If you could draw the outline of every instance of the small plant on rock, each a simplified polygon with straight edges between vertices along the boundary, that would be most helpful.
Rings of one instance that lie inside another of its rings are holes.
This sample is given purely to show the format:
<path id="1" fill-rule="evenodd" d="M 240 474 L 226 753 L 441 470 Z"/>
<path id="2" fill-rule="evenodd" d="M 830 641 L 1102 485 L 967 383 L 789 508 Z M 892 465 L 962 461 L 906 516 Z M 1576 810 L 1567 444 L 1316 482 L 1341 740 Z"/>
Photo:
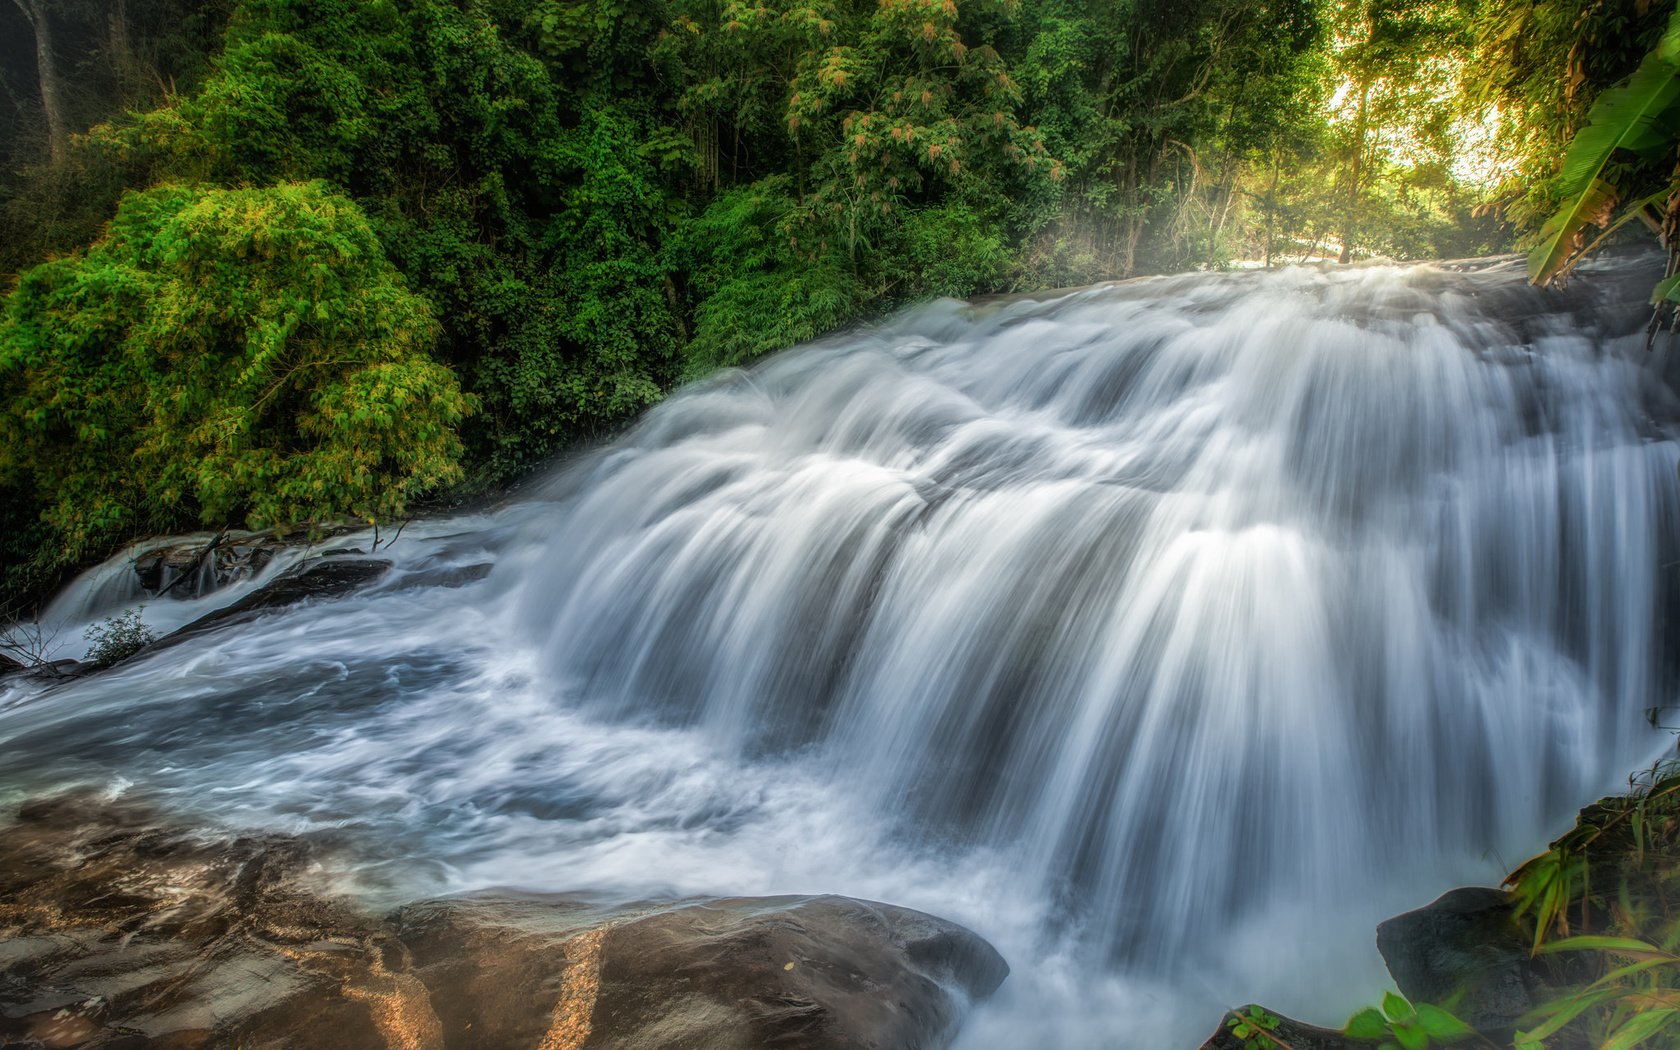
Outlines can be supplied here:
<path id="1" fill-rule="evenodd" d="M 106 618 L 101 625 L 89 626 L 83 635 L 91 642 L 85 661 L 96 668 L 108 667 L 135 654 L 157 639 L 151 628 L 142 622 L 143 605 L 131 611 Z"/>
<path id="2" fill-rule="evenodd" d="M 1414 1004 L 1396 992 L 1387 992 L 1383 997 L 1381 1009 L 1367 1008 L 1356 1013 L 1348 1022 L 1344 1030 L 1346 1034 L 1358 1039 L 1381 1040 L 1378 1050 L 1420 1050 L 1473 1037 L 1476 1032 L 1446 1009 L 1426 1003 Z"/>
<path id="3" fill-rule="evenodd" d="M 1280 1022 L 1279 1017 L 1256 1005 L 1251 1005 L 1237 1012 L 1225 1022 L 1234 1037 L 1242 1041 L 1243 1050 L 1293 1050 L 1275 1034 Z"/>

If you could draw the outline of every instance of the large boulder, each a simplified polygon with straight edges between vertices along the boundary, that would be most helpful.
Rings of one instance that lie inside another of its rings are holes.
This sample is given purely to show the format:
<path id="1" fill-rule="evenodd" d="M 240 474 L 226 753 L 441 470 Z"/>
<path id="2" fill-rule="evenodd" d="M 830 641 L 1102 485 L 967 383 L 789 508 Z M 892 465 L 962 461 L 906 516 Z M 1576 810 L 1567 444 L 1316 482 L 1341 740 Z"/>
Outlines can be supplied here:
<path id="1" fill-rule="evenodd" d="M 715 899 L 641 906 L 606 916 L 579 900 L 527 899 L 444 900 L 403 909 L 394 920 L 446 1033 L 475 1033 L 475 1046 L 578 1048 L 597 1050 L 754 1050 L 768 1046 L 912 1050 L 947 1046 L 969 1002 L 994 992 L 1009 969 L 987 942 L 961 927 L 915 911 L 838 896 Z M 547 1012 L 518 1006 L 531 1003 L 553 1003 Z"/>
<path id="2" fill-rule="evenodd" d="M 1276 1026 L 1268 1030 L 1271 1038 L 1257 1037 L 1259 1042 L 1274 1048 L 1281 1045 L 1292 1050 L 1372 1050 L 1377 1044 L 1373 1041 L 1354 1039 L 1339 1031 L 1312 1026 L 1278 1014 L 1270 1013 L 1254 1004 L 1241 1009 L 1228 1012 L 1221 1020 L 1214 1034 L 1203 1043 L 1200 1050 L 1245 1050 L 1251 1041 L 1236 1037 L 1233 1024 L 1256 1012 L 1266 1013 L 1277 1021 Z"/>
<path id="3" fill-rule="evenodd" d="M 577 896 L 494 896 L 428 901 L 376 918 L 313 885 L 328 847 L 293 836 L 214 837 L 168 828 L 143 809 L 67 797 L 27 806 L 5 832 L 0 854 L 0 1045 L 143 1050 L 170 1048 L 340 1048 L 344 1050 L 572 1050 L 783 1047 L 911 1050 L 947 1046 L 970 1001 L 992 993 L 1008 972 L 1002 958 L 977 935 L 943 920 L 902 908 L 839 897 L 740 898 L 610 905 Z"/>
<path id="4" fill-rule="evenodd" d="M 1427 906 L 1386 920 L 1377 929 L 1377 945 L 1400 991 L 1415 1002 L 1456 1003 L 1456 1014 L 1469 1025 L 1486 1033 L 1510 1032 L 1522 1015 L 1555 996 L 1564 977 L 1546 957 L 1531 957 L 1532 934 L 1516 920 L 1509 893 L 1491 888 L 1467 887 L 1451 890 Z"/>

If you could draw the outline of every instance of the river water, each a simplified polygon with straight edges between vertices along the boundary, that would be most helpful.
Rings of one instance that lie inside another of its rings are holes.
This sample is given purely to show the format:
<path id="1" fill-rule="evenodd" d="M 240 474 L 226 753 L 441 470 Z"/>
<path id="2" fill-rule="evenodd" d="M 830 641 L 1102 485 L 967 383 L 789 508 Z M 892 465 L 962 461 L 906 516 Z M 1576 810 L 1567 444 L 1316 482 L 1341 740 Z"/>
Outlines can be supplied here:
<path id="1" fill-rule="evenodd" d="M 1196 1046 L 1227 1005 L 1254 1000 L 1333 1024 L 1386 984 L 1372 926 L 1459 882 L 1491 882 L 1669 743 L 1642 714 L 1673 696 L 1680 404 L 1637 328 L 1650 278 L 1636 265 L 1604 265 L 1566 294 L 1534 292 L 1511 260 L 1455 267 L 1378 267 L 1155 279 L 1031 300 L 936 304 L 681 391 L 613 444 L 571 459 L 493 510 L 413 523 L 386 549 L 397 570 L 373 591 L 210 633 L 67 687 L 0 684 L 0 787 L 8 799 L 74 783 L 146 796 L 191 821 L 331 833 L 359 858 L 332 875 L 373 903 L 492 886 L 648 895 L 836 892 L 921 908 L 966 923 L 996 943 L 1015 973 L 963 1032 L 961 1048 Z M 136 600 L 121 558 L 72 587 L 53 607 L 64 638 Z M 149 604 L 146 621 L 167 629 L 237 594 Z M 447 571 L 486 564 L 486 578 L 446 587 Z"/>

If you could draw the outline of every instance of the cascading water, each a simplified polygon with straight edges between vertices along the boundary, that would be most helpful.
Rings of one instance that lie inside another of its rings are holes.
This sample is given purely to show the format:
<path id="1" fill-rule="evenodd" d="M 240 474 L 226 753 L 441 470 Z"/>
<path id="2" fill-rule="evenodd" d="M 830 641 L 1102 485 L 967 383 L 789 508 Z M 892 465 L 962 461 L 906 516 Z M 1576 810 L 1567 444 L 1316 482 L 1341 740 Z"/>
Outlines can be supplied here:
<path id="1" fill-rule="evenodd" d="M 616 444 L 572 462 L 497 512 L 414 524 L 388 552 L 398 572 L 370 592 L 213 633 L 69 687 L 0 686 L 0 762 L 12 797 L 78 781 L 130 786 L 193 816 L 237 824 L 339 829 L 368 858 L 347 883 L 377 899 L 495 885 L 644 894 L 838 892 L 919 907 L 969 924 L 999 945 L 1016 974 L 965 1031 L 963 1046 L 1193 1046 L 1227 1004 L 1256 999 L 1330 1022 L 1384 983 L 1370 927 L 1456 882 L 1494 880 L 1570 813 L 1665 746 L 1641 715 L 1675 691 L 1668 622 L 1680 530 L 1676 400 L 1636 325 L 1644 275 L 1606 267 L 1569 297 L 1526 289 L 1515 263 L 1163 279 L 979 306 L 943 302 L 679 393 Z M 486 579 L 444 588 L 438 570 L 486 563 Z M 90 619 L 105 611 L 83 593 L 60 602 Z"/>

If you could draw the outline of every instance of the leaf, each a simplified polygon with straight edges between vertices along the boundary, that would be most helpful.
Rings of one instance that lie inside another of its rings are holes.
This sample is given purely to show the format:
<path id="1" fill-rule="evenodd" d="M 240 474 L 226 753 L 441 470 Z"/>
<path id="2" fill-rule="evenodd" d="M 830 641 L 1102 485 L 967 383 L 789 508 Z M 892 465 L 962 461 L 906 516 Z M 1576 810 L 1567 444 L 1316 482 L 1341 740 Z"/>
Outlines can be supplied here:
<path id="1" fill-rule="evenodd" d="M 1519 1039 L 1536 1042 L 1544 1039 L 1558 1031 L 1583 1012 L 1601 1003 L 1619 997 L 1620 991 L 1613 989 L 1603 989 L 1595 992 L 1574 994 L 1544 1005 L 1536 1014 L 1547 1018 L 1544 1022 L 1529 1030 L 1517 1033 Z"/>
<path id="2" fill-rule="evenodd" d="M 1416 1010 L 1419 1024 L 1430 1037 L 1443 1040 L 1463 1038 L 1475 1034 L 1473 1029 L 1447 1010 L 1432 1004 L 1425 1003 L 1416 1005 Z"/>
<path id="3" fill-rule="evenodd" d="M 1411 1003 L 1398 993 L 1390 991 L 1384 994 L 1382 1001 L 1382 1011 L 1388 1020 L 1396 1022 L 1407 1020 L 1414 1016 L 1414 1011 Z"/>
<path id="4" fill-rule="evenodd" d="M 1591 243 L 1575 254 L 1573 259 L 1565 265 L 1559 276 L 1567 276 L 1579 261 L 1592 254 L 1615 233 L 1630 222 L 1644 215 L 1647 208 L 1665 202 L 1670 195 L 1670 188 L 1664 188 L 1625 207 L 1620 215 L 1603 227 Z"/>
<path id="5" fill-rule="evenodd" d="M 1420 1027 L 1408 1024 L 1394 1026 L 1392 1030 L 1395 1038 L 1404 1050 L 1426 1050 L 1430 1042 L 1429 1035 Z"/>
<path id="6" fill-rule="evenodd" d="M 1367 1007 L 1354 1014 L 1344 1026 L 1344 1033 L 1354 1038 L 1363 1039 L 1378 1039 L 1387 1031 L 1388 1026 L 1381 1012 L 1374 1008 Z"/>
<path id="7" fill-rule="evenodd" d="M 1680 8 L 1676 8 L 1663 35 L 1658 44 L 1656 52 L 1663 60 L 1673 64 L 1680 65 Z"/>
<path id="8" fill-rule="evenodd" d="M 1680 273 L 1666 279 L 1659 283 L 1653 290 L 1650 301 L 1654 305 L 1666 302 L 1680 302 Z M 1636 839 L 1641 838 L 1641 830 L 1636 817 L 1634 824 Z"/>
<path id="9" fill-rule="evenodd" d="M 1607 1041 L 1602 1044 L 1600 1050 L 1629 1050 L 1670 1023 L 1680 1022 L 1680 1009 L 1648 1010 L 1637 1014 L 1623 1026 L 1615 1031 Z"/>
<path id="10" fill-rule="evenodd" d="M 1528 270 L 1530 281 L 1533 285 L 1546 286 L 1568 270 L 1584 229 L 1595 217 L 1614 205 L 1618 195 L 1614 187 L 1600 179 L 1594 179 L 1560 211 L 1547 220 L 1541 231 L 1541 241 L 1528 257 Z"/>
<path id="11" fill-rule="evenodd" d="M 1676 957 L 1649 943 L 1640 939 L 1595 935 L 1580 935 L 1555 940 L 1544 945 L 1540 951 L 1548 953 L 1576 950 L 1593 950 L 1613 952 L 1637 958 L 1664 958 L 1675 959 Z"/>
<path id="12" fill-rule="evenodd" d="M 1656 123 L 1680 95 L 1680 68 L 1663 58 L 1660 48 L 1649 54 L 1626 83 L 1602 92 L 1589 112 L 1587 123 L 1577 133 L 1564 158 L 1558 190 L 1565 197 L 1575 197 L 1597 179 L 1614 151 L 1619 148 L 1637 148 L 1653 136 Z"/>
<path id="13" fill-rule="evenodd" d="M 1609 972 L 1594 982 L 1592 987 L 1607 986 L 1622 983 L 1628 978 L 1650 970 L 1675 965 L 1675 960 L 1668 958 L 1647 958 L 1641 961 L 1630 964 Z"/>

